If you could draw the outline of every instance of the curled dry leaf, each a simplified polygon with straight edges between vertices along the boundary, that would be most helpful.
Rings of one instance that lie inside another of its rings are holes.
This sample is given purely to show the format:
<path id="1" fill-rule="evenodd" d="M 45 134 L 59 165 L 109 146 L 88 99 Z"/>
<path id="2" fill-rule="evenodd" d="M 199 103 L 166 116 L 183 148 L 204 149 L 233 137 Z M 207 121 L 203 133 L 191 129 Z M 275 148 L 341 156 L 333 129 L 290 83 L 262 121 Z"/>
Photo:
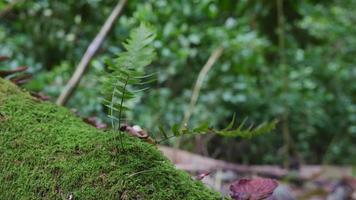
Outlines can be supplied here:
<path id="1" fill-rule="evenodd" d="M 43 101 L 47 101 L 51 98 L 50 97 L 43 94 L 42 93 L 30 92 L 31 96 L 35 97 L 35 98 Z"/>
<path id="2" fill-rule="evenodd" d="M 206 171 L 199 173 L 196 177 L 195 176 L 196 180 L 201 180 L 205 178 L 205 177 L 210 175 L 212 172 L 210 171 Z"/>
<path id="3" fill-rule="evenodd" d="M 0 70 L 0 77 L 5 78 L 9 76 L 12 75 L 14 76 L 9 77 L 9 80 L 18 85 L 24 84 L 28 82 L 32 77 L 32 75 L 24 72 L 29 68 L 26 66 L 21 66 L 14 69 L 6 70 Z M 4 56 L 0 56 L 0 62 L 9 59 L 8 57 Z"/>
<path id="4" fill-rule="evenodd" d="M 27 66 L 20 66 L 22 67 L 18 67 L 14 69 L 10 70 L 0 70 L 0 77 L 5 77 L 9 75 L 11 75 L 17 73 L 26 71 L 28 68 Z"/>
<path id="5" fill-rule="evenodd" d="M 83 118 L 83 121 L 97 128 L 98 129 L 105 129 L 107 128 L 107 124 L 100 122 L 97 117 L 86 117 L 88 118 Z"/>
<path id="6" fill-rule="evenodd" d="M 121 132 L 122 131 L 124 131 L 135 137 L 136 137 L 144 139 L 149 137 L 148 133 L 146 131 L 142 130 L 143 129 L 139 126 L 138 125 L 130 126 L 126 124 L 125 124 L 120 127 Z"/>
<path id="7" fill-rule="evenodd" d="M 26 83 L 30 81 L 32 77 L 32 75 L 30 74 L 19 74 L 21 75 L 17 75 L 11 78 L 10 77 L 10 81 L 11 81 L 16 84 L 19 85 L 25 84 Z"/>
<path id="8" fill-rule="evenodd" d="M 254 179 L 241 179 L 233 183 L 230 187 L 230 189 L 232 193 L 231 195 L 233 199 L 238 200 L 262 200 L 270 198 L 272 198 L 273 191 L 275 190 L 278 185 L 278 184 L 275 180 L 263 178 L 258 178 Z"/>
<path id="9" fill-rule="evenodd" d="M 131 136 L 139 138 L 151 144 L 156 144 L 156 142 L 150 137 L 148 133 L 139 126 L 137 125 L 132 126 L 125 124 L 120 127 L 120 131 L 123 131 L 129 133 Z"/>

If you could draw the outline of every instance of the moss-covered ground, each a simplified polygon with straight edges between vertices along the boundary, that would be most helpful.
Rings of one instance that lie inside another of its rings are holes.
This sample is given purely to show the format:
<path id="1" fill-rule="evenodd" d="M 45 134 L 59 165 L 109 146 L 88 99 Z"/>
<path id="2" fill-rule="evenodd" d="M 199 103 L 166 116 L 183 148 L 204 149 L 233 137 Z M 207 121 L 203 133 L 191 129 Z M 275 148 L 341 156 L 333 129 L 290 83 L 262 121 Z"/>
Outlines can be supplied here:
<path id="1" fill-rule="evenodd" d="M 173 165 L 159 152 L 155 146 L 129 136 L 124 136 L 125 151 L 119 151 L 117 133 L 100 131 L 84 123 L 65 108 L 59 107 L 49 103 L 40 102 L 12 84 L 0 78 L 0 196 L 0 200 L 27 199 L 68 199 L 71 194 L 74 199 L 173 199 L 195 199 L 200 200 L 221 199 L 220 195 L 206 188 L 202 183 L 193 180 L 187 173 L 175 169 Z"/>

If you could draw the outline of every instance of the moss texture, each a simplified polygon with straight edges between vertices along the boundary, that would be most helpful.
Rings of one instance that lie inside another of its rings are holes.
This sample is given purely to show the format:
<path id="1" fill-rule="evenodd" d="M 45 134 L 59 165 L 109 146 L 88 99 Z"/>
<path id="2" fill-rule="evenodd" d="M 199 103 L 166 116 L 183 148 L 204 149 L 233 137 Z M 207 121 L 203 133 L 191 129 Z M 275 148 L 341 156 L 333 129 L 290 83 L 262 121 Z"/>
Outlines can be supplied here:
<path id="1" fill-rule="evenodd" d="M 120 152 L 117 148 L 118 144 L 117 133 L 100 131 L 84 123 L 65 108 L 59 107 L 49 103 L 40 102 L 12 84 L 0 78 L 0 199 L 67 199 L 71 194 L 76 199 L 193 199 L 203 200 L 216 199 L 221 199 L 220 195 L 206 188 L 202 183 L 195 181 L 185 172 L 178 170 L 158 151 L 156 147 L 129 136 L 124 137 L 125 152 Z"/>

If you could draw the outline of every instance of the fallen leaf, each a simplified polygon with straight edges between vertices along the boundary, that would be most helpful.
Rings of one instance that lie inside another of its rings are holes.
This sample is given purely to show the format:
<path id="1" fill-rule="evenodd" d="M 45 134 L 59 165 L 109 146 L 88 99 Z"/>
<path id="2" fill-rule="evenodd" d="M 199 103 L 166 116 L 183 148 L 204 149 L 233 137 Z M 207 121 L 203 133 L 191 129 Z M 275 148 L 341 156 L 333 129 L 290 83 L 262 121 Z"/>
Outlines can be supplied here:
<path id="1" fill-rule="evenodd" d="M 232 193 L 231 195 L 233 199 L 238 200 L 261 200 L 266 199 L 272 196 L 273 192 L 279 184 L 274 180 L 272 179 L 261 178 L 257 178 L 255 179 L 241 179 L 237 181 L 234 182 L 230 187 L 230 189 Z"/>
<path id="2" fill-rule="evenodd" d="M 11 78 L 10 77 L 10 81 L 11 81 L 17 85 L 21 85 L 26 83 L 30 81 L 32 77 L 32 75 L 30 74 L 19 74 L 21 75 L 17 75 Z"/>
<path id="3" fill-rule="evenodd" d="M 50 97 L 43 94 L 34 92 L 30 92 L 31 96 L 32 96 L 40 100 L 45 101 L 49 100 L 50 98 Z"/>
<path id="4" fill-rule="evenodd" d="M 20 66 L 22 67 L 18 67 L 14 69 L 10 70 L 0 70 L 0 75 L 1 77 L 5 77 L 9 75 L 17 73 L 26 71 L 28 68 L 27 66 Z"/>

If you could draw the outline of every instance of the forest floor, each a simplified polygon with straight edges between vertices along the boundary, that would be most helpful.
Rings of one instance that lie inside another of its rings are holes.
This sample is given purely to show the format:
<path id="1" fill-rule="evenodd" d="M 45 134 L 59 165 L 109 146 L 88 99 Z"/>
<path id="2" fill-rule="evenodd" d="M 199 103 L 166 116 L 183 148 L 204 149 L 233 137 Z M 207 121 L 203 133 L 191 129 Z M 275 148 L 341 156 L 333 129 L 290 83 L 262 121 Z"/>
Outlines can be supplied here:
<path id="1" fill-rule="evenodd" d="M 263 165 L 253 166 L 239 165 L 222 161 L 175 149 L 161 146 L 160 149 L 171 161 L 175 163 L 176 167 L 187 171 L 194 176 L 202 178 L 202 182 L 211 188 L 225 195 L 229 195 L 231 183 L 236 180 L 242 178 L 256 177 L 275 178 L 280 182 L 279 190 L 290 195 L 295 199 L 306 200 L 342 200 L 347 199 L 356 200 L 356 179 L 353 168 L 349 166 L 332 166 L 310 165 L 303 165 L 297 170 L 288 171 L 278 166 Z"/>
<path id="2" fill-rule="evenodd" d="M 273 178 L 279 180 L 279 191 L 286 193 L 293 199 L 319 200 L 324 199 L 331 200 L 356 199 L 356 187 L 355 168 L 348 166 L 318 166 L 302 165 L 299 169 L 290 171 L 277 166 L 253 166 L 239 165 L 194 154 L 185 151 L 159 146 L 164 155 L 174 163 L 177 168 L 189 172 L 197 181 L 192 180 L 189 176 L 176 170 L 152 146 L 141 142 L 136 142 L 131 138 L 125 137 L 126 145 L 135 150 L 130 153 L 131 157 L 125 158 L 114 152 L 107 152 L 112 159 L 110 163 L 115 163 L 123 159 L 132 163 L 123 169 L 107 169 L 105 173 L 98 174 L 91 176 L 82 176 L 78 174 L 73 174 L 72 166 L 76 165 L 87 172 L 101 166 L 97 163 L 107 149 L 113 149 L 107 141 L 117 137 L 109 132 L 104 135 L 98 130 L 89 127 L 67 110 L 39 101 L 8 82 L 0 79 L 0 106 L 1 110 L 0 121 L 1 129 L 6 132 L 1 136 L 13 142 L 2 144 L 3 150 L 9 156 L 1 161 L 7 168 L 7 174 L 0 178 L 11 179 L 18 177 L 11 185 L 0 186 L 0 190 L 9 191 L 22 184 L 24 178 L 40 174 L 45 182 L 37 186 L 36 190 L 40 190 L 44 195 L 55 196 L 64 193 L 79 191 L 88 186 L 84 184 L 77 184 L 70 188 L 62 188 L 58 189 L 58 185 L 68 181 L 58 174 L 70 174 L 69 183 L 86 180 L 88 185 L 92 185 L 94 180 L 104 181 L 106 184 L 93 186 L 94 190 L 103 191 L 120 188 L 123 196 L 160 197 L 187 195 L 188 191 L 192 197 L 199 199 L 203 196 L 217 199 L 219 195 L 206 189 L 199 180 L 209 187 L 219 192 L 225 196 L 229 196 L 231 183 L 241 178 L 260 177 Z M 153 176 L 140 176 L 122 185 L 113 185 L 114 180 L 108 182 L 109 173 L 116 176 L 110 176 L 118 179 L 128 174 L 134 175 L 149 172 L 160 173 Z M 168 194 L 164 188 L 161 192 L 160 187 L 154 187 L 155 193 L 145 191 L 147 183 L 158 185 L 163 185 L 175 182 L 177 187 Z M 30 152 L 31 149 L 31 162 L 23 158 L 12 157 L 24 152 Z M 52 161 L 42 160 L 50 152 L 59 152 L 68 156 L 57 157 L 57 153 L 51 157 Z M 51 168 L 56 163 L 63 163 L 55 166 L 54 175 L 44 173 L 45 168 Z M 16 190 L 29 194 L 26 188 Z M 158 164 L 153 166 L 151 160 L 156 160 Z M 90 190 L 86 190 L 87 195 L 92 195 Z M 53 185 L 53 189 L 49 189 L 46 185 Z M 44 168 L 37 168 L 33 166 L 43 166 Z M 164 178 L 156 179 L 156 175 Z M 89 163 L 81 162 L 86 159 Z M 80 131 L 84 134 L 76 134 Z M 52 148 L 60 148 L 55 151 Z M 35 157 L 38 153 L 41 157 Z M 45 155 L 43 150 L 48 151 Z"/>

